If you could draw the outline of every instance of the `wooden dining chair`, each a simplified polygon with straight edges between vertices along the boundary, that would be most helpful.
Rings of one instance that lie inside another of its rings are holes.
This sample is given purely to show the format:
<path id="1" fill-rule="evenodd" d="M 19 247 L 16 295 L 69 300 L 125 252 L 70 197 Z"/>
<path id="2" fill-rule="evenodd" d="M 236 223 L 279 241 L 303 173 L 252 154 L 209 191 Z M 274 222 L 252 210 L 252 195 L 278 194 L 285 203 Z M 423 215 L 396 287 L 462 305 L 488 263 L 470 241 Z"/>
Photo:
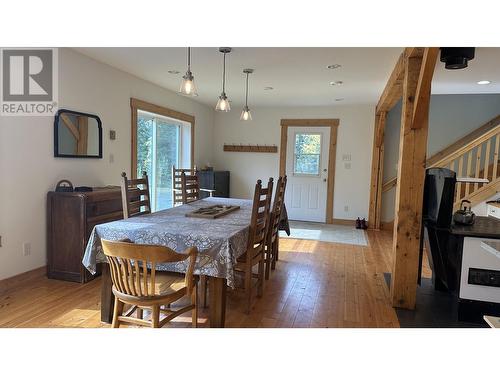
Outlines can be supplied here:
<path id="1" fill-rule="evenodd" d="M 265 247 L 270 220 L 270 215 L 269 215 L 273 184 L 273 180 L 271 177 L 266 188 L 262 188 L 262 183 L 259 179 L 255 187 L 250 225 L 246 252 L 238 258 L 235 267 L 235 272 L 243 274 L 244 280 L 244 289 L 246 296 L 246 313 L 249 314 L 252 305 L 253 289 L 256 288 L 258 297 L 263 296 L 264 280 L 264 273 Z M 258 272 L 254 274 L 253 269 L 258 264 Z M 254 278 L 258 279 L 254 285 L 253 280 Z"/>
<path id="2" fill-rule="evenodd" d="M 270 212 L 270 222 L 266 245 L 265 258 L 265 279 L 268 280 L 270 275 L 270 271 L 275 269 L 277 258 L 278 260 L 279 242 L 279 226 L 284 203 L 285 192 L 287 181 L 287 175 L 283 176 L 280 176 L 277 182 L 272 210 Z"/>
<path id="3" fill-rule="evenodd" d="M 167 247 L 155 245 L 136 244 L 126 240 L 122 241 L 110 241 L 102 239 L 102 247 L 110 267 L 110 272 L 113 286 L 112 291 L 115 297 L 112 327 L 117 328 L 122 324 L 132 324 L 157 328 L 162 326 L 177 316 L 186 312 L 192 310 L 192 326 L 197 328 L 198 301 L 197 296 L 197 279 L 193 274 L 195 264 L 198 252 L 195 247 L 188 248 L 186 253 L 180 254 Z M 185 261 L 189 259 L 189 263 L 185 275 L 168 272 L 156 271 L 156 265 L 160 263 L 169 263 Z M 172 303 L 187 296 L 190 303 L 179 309 L 173 311 L 170 307 Z M 151 310 L 151 320 L 142 319 L 142 309 Z M 124 315 L 124 304 L 133 305 Z M 131 316 L 138 308 L 140 312 L 137 318 Z M 160 312 L 166 313 L 166 317 L 160 320 Z M 169 308 L 161 308 L 165 305 Z"/>
<path id="4" fill-rule="evenodd" d="M 122 172 L 121 187 L 123 214 L 125 219 L 136 216 L 151 213 L 151 204 L 148 179 L 147 173 L 143 172 L 141 179 L 128 179 L 125 172 Z"/>
<path id="5" fill-rule="evenodd" d="M 182 181 L 181 181 L 183 173 L 187 175 L 196 175 L 196 166 L 193 168 L 176 168 L 174 164 L 172 167 L 172 202 L 173 206 L 175 206 L 183 204 L 182 191 Z"/>
<path id="6" fill-rule="evenodd" d="M 181 190 L 182 204 L 186 204 L 200 199 L 200 189 L 198 176 L 195 174 L 191 175 L 190 173 L 189 175 L 182 171 L 181 176 Z"/>

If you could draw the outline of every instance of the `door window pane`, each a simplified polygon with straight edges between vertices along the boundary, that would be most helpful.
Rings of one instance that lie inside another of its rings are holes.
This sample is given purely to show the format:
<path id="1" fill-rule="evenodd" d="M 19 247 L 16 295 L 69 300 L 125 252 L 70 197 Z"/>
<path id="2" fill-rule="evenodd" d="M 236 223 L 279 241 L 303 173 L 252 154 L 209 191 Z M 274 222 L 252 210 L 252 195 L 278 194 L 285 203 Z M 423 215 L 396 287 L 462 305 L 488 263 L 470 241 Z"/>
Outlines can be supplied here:
<path id="1" fill-rule="evenodd" d="M 156 210 L 162 210 L 173 206 L 172 197 L 172 165 L 179 166 L 179 161 L 180 127 L 176 124 L 170 124 L 164 121 L 157 119 L 156 144 L 156 171 L 155 175 L 156 179 L 156 197 Z"/>
<path id="2" fill-rule="evenodd" d="M 309 175 L 319 176 L 320 172 L 321 138 L 321 134 L 301 133 L 296 133 L 295 136 L 294 159 L 294 174 Z"/>
<path id="3" fill-rule="evenodd" d="M 149 180 L 151 201 L 153 210 L 156 211 L 172 207 L 172 166 L 180 167 L 181 162 L 180 158 L 181 152 L 181 123 L 161 116 L 156 116 L 151 113 L 138 111 L 137 122 L 137 175 L 139 179 L 143 172 L 147 172 Z"/>
<path id="4" fill-rule="evenodd" d="M 146 117 L 139 115 L 137 119 L 137 170 L 136 172 L 139 179 L 144 170 L 150 178 L 152 175 L 153 143 L 153 118 Z"/>

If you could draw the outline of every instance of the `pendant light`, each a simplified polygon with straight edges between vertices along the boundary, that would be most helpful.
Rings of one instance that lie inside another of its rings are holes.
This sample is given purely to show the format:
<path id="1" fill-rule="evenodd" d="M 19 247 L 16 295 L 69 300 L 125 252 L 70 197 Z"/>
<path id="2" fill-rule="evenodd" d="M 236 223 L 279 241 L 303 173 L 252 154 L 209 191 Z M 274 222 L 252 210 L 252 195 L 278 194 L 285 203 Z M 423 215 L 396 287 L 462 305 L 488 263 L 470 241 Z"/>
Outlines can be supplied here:
<path id="1" fill-rule="evenodd" d="M 248 90 L 249 74 L 253 73 L 254 69 L 247 69 L 249 68 L 243 70 L 243 73 L 247 74 L 246 75 L 246 82 L 245 101 L 245 105 L 241 114 L 240 119 L 240 120 L 245 121 L 251 121 L 252 117 L 248 106 Z"/>
<path id="2" fill-rule="evenodd" d="M 220 49 L 219 47 L 219 52 L 223 53 L 223 73 L 222 88 L 222 92 L 218 99 L 215 109 L 217 111 L 225 112 L 229 112 L 230 110 L 230 105 L 227 97 L 225 91 L 225 68 L 226 54 L 231 52 L 232 49 L 229 47 L 221 47 Z"/>
<path id="3" fill-rule="evenodd" d="M 198 95 L 194 81 L 194 77 L 191 71 L 191 67 L 190 64 L 191 60 L 190 47 L 188 47 L 188 60 L 187 62 L 188 68 L 185 74 L 182 78 L 183 79 L 179 90 L 179 93 L 183 95 L 190 96 L 196 96 Z"/>

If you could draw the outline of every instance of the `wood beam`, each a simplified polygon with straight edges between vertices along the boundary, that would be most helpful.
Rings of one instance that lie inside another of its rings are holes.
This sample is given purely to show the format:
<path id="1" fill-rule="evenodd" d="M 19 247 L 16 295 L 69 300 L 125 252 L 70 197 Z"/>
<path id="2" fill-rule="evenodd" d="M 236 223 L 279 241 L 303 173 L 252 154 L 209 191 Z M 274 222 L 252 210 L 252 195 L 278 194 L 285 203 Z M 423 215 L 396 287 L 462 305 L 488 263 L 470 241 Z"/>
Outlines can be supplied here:
<path id="1" fill-rule="evenodd" d="M 415 98 L 413 113 L 412 127 L 413 129 L 418 128 L 424 123 L 424 117 L 428 115 L 430 102 L 431 88 L 431 83 L 439 51 L 440 48 L 434 47 L 432 48 L 425 48 L 423 54 L 421 66 Z"/>
<path id="2" fill-rule="evenodd" d="M 406 47 L 404 51 L 405 56 L 409 57 L 407 58 L 418 57 L 423 57 L 424 53 L 424 52 L 426 48 L 420 47 Z"/>
<path id="3" fill-rule="evenodd" d="M 66 114 L 61 114 L 61 116 L 60 116 L 63 121 L 64 124 L 72 134 L 73 136 L 76 140 L 77 142 L 79 139 L 79 132 L 77 127 Z"/>
<path id="4" fill-rule="evenodd" d="M 393 239 L 393 263 L 391 283 L 391 296 L 393 306 L 410 309 L 415 309 L 421 229 L 423 192 L 425 170 L 428 126 L 428 105 L 421 104 L 420 110 L 427 112 L 420 115 L 423 122 L 416 129 L 412 125 L 415 97 L 418 86 L 423 57 L 409 57 L 405 50 L 405 70 L 403 82 L 403 91 L 402 114 L 400 141 L 400 150 L 398 168 L 398 181 L 396 189 L 395 220 Z"/>
<path id="5" fill-rule="evenodd" d="M 88 141 L 88 117 L 86 116 L 78 116 L 77 118 L 78 124 L 79 140 L 78 138 L 77 145 L 77 155 L 87 155 Z"/>
<path id="6" fill-rule="evenodd" d="M 402 95 L 402 81 L 404 73 L 404 53 L 402 53 L 399 58 L 380 97 L 379 101 L 376 108 L 376 113 L 387 112 L 392 109 L 401 97 Z"/>
<path id="7" fill-rule="evenodd" d="M 376 143 L 377 147 L 381 147 L 382 146 L 384 142 L 385 126 L 386 122 L 387 112 L 383 112 L 379 113 L 378 118 L 377 125 L 376 123 L 377 128 L 376 133 Z"/>

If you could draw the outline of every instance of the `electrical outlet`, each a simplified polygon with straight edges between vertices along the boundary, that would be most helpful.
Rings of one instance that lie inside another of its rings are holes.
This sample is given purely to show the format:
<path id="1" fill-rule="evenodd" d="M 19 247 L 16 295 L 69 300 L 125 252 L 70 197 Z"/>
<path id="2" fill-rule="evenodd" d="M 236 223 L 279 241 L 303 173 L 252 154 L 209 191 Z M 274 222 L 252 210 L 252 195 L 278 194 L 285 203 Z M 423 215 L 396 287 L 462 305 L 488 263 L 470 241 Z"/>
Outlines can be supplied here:
<path id="1" fill-rule="evenodd" d="M 349 206 L 347 205 L 344 206 L 344 211 L 347 212 L 349 211 Z"/>
<path id="2" fill-rule="evenodd" d="M 349 162 L 348 162 L 344 163 L 345 170 L 346 169 L 351 169 L 351 163 Z"/>
<path id="3" fill-rule="evenodd" d="M 109 162 L 112 163 L 114 162 L 114 154 L 110 153 L 112 154 L 109 154 Z"/>
<path id="4" fill-rule="evenodd" d="M 24 244 L 23 242 L 23 256 L 30 256 L 31 252 L 31 244 L 29 242 L 25 242 Z"/>

